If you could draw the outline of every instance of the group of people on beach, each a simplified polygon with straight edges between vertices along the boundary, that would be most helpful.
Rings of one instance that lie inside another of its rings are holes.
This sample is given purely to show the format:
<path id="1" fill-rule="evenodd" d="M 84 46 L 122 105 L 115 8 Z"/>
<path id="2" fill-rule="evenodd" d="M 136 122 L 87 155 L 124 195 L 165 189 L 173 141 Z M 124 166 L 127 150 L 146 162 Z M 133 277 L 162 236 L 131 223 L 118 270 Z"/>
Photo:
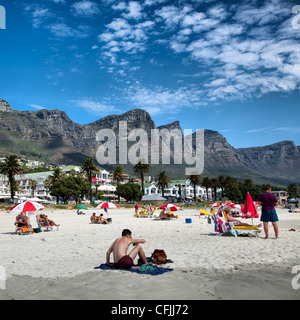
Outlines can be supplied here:
<path id="1" fill-rule="evenodd" d="M 271 222 L 273 227 L 276 240 L 278 237 L 278 228 L 277 221 L 279 221 L 275 208 L 279 204 L 277 199 L 275 195 L 271 193 L 271 186 L 267 185 L 265 188 L 265 192 L 259 196 L 258 202 L 262 207 L 261 221 L 263 224 L 265 235 L 265 239 L 269 238 L 269 234 L 268 223 Z M 228 206 L 223 209 L 223 211 L 226 216 L 227 220 L 235 226 L 252 226 L 252 225 L 242 222 L 232 217 L 231 212 L 231 208 Z M 256 227 L 261 227 L 262 225 L 261 223 L 256 225 Z"/>
<path id="2" fill-rule="evenodd" d="M 27 214 L 26 216 L 26 212 L 22 212 L 16 216 L 14 225 L 15 224 L 18 228 L 24 227 L 27 228 L 31 228 L 31 226 Z M 42 225 L 53 226 L 59 226 L 59 224 L 57 224 L 52 220 L 49 219 L 47 215 L 43 214 L 40 214 L 39 217 L 38 222 L 42 224 Z"/>
<path id="3" fill-rule="evenodd" d="M 116 239 L 109 248 L 106 253 L 106 264 L 118 268 L 130 268 L 134 266 L 134 260 L 138 254 L 138 256 L 144 264 L 148 264 L 145 253 L 141 245 L 147 241 L 143 239 L 134 239 L 132 236 L 132 232 L 128 229 L 123 229 L 121 237 Z M 271 222 L 273 227 L 276 240 L 278 237 L 278 230 L 277 221 L 279 221 L 275 208 L 278 204 L 278 201 L 275 195 L 271 193 L 271 186 L 267 185 L 265 189 L 265 192 L 260 195 L 258 201 L 262 207 L 261 222 L 262 220 L 266 240 L 269 236 L 268 223 Z M 16 218 L 15 224 L 19 227 L 23 226 L 30 227 L 28 219 L 25 213 L 21 212 Z M 230 207 L 225 207 L 224 212 L 227 216 L 228 221 L 233 223 L 235 225 L 242 226 L 249 225 L 232 217 L 230 213 L 231 209 Z M 102 213 L 99 217 L 94 212 L 90 218 L 91 223 L 102 224 L 107 224 L 112 222 L 104 218 Z M 56 225 L 53 220 L 49 220 L 47 216 L 41 214 L 40 219 L 47 223 Z M 134 246 L 132 250 L 127 254 L 128 249 L 131 244 Z M 112 253 L 114 263 L 110 263 L 110 257 Z M 162 210 L 161 215 L 167 214 Z M 258 227 L 261 227 L 259 223 Z"/>
<path id="4" fill-rule="evenodd" d="M 90 218 L 91 223 L 98 224 L 108 224 L 112 222 L 110 218 L 110 220 L 104 218 L 102 213 L 98 216 L 96 216 L 96 212 L 95 214 L 94 212 Z"/>
<path id="5" fill-rule="evenodd" d="M 136 239 L 132 238 L 132 232 L 128 229 L 124 229 L 122 232 L 122 237 L 115 240 L 109 248 L 106 253 L 106 264 L 118 268 L 130 268 L 134 266 L 134 259 L 136 258 L 137 254 L 141 260 L 144 264 L 148 264 L 145 254 L 141 245 L 147 241 L 143 239 Z M 278 228 L 277 221 L 279 221 L 275 208 L 278 204 L 278 201 L 275 195 L 271 193 L 271 186 L 267 185 L 265 189 L 265 192 L 260 195 L 258 200 L 260 205 L 262 206 L 261 222 L 262 222 L 265 234 L 265 239 L 269 238 L 268 222 L 271 222 L 273 227 L 276 240 L 278 237 Z M 227 216 L 228 221 L 240 226 L 249 225 L 233 218 L 230 213 L 231 209 L 230 207 L 226 207 L 224 211 Z M 131 244 L 135 245 L 129 253 L 127 253 L 128 249 Z M 113 255 L 113 259 L 114 263 L 111 263 L 110 260 L 111 252 Z M 260 228 L 261 223 L 257 225 Z"/>

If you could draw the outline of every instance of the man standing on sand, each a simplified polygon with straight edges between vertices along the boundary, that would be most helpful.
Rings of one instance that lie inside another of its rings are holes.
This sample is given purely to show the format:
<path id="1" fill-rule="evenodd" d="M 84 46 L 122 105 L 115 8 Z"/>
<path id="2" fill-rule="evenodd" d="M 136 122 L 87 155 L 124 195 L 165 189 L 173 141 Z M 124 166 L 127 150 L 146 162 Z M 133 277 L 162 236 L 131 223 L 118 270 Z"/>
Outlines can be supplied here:
<path id="1" fill-rule="evenodd" d="M 275 236 L 276 240 L 278 237 L 278 228 L 277 221 L 279 221 L 275 208 L 278 204 L 278 201 L 274 194 L 271 193 L 271 187 L 272 186 L 268 185 L 265 188 L 265 192 L 260 195 L 258 200 L 260 205 L 262 205 L 262 208 L 261 221 L 263 221 L 264 230 L 265 234 L 265 239 L 269 238 L 268 231 L 268 222 L 271 222 L 273 226 L 275 234 Z"/>
<path id="2" fill-rule="evenodd" d="M 122 237 L 115 240 L 108 250 L 106 254 L 106 264 L 112 266 L 116 268 L 123 268 L 130 269 L 134 265 L 133 261 L 138 254 L 144 264 L 147 264 L 146 256 L 140 244 L 147 241 L 143 239 L 133 239 L 131 231 L 125 228 L 122 233 Z M 135 246 L 129 254 L 126 253 L 130 244 L 134 244 Z M 114 264 L 110 264 L 110 255 L 113 251 Z"/>

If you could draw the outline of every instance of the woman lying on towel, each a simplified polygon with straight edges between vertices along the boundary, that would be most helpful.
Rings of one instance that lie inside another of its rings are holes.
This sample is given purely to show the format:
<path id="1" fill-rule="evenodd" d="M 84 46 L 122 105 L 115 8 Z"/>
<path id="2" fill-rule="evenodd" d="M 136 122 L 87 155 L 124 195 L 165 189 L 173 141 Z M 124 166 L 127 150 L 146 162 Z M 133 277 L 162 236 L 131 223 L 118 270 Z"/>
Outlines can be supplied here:
<path id="1" fill-rule="evenodd" d="M 226 217 L 228 221 L 228 222 L 233 223 L 234 226 L 248 226 L 252 227 L 252 225 L 245 223 L 242 222 L 238 220 L 233 218 L 231 215 L 231 208 L 228 206 L 223 209 L 224 214 Z M 262 224 L 261 223 L 257 225 L 255 226 L 257 227 L 261 227 Z"/>

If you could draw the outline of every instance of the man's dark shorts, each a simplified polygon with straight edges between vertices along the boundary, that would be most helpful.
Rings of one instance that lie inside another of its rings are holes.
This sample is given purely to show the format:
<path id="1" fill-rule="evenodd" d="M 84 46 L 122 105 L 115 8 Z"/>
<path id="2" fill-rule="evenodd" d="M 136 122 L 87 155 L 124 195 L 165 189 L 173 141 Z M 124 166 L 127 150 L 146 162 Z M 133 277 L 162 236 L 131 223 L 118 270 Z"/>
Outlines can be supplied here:
<path id="1" fill-rule="evenodd" d="M 264 222 L 275 222 L 279 221 L 276 211 L 277 210 L 272 210 L 263 212 L 262 211 L 261 218 L 260 220 Z"/>
<path id="2" fill-rule="evenodd" d="M 132 259 L 129 255 L 126 255 L 124 256 L 116 263 L 114 265 L 115 268 L 121 268 L 130 269 L 133 265 L 134 263 Z"/>

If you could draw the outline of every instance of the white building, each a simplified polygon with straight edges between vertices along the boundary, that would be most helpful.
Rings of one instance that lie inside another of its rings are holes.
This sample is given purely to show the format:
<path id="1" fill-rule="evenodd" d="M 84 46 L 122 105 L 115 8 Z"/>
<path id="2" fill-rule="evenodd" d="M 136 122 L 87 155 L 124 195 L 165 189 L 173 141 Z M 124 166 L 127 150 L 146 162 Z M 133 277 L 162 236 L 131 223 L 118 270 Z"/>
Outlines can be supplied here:
<path id="1" fill-rule="evenodd" d="M 31 173 L 20 176 L 15 176 L 15 180 L 19 183 L 19 191 L 15 195 L 15 199 L 26 198 L 32 198 L 33 192 L 30 187 L 29 180 L 36 180 L 38 184 L 37 188 L 34 192 L 34 196 L 42 200 L 48 199 L 48 200 L 52 201 L 56 198 L 50 196 L 49 191 L 44 187 L 44 182 L 46 178 L 53 174 L 52 170 L 47 172 Z M 10 188 L 8 178 L 3 175 L 0 179 L 0 200 L 5 201 L 9 200 L 11 198 L 10 193 Z"/>
<path id="2" fill-rule="evenodd" d="M 178 198 L 179 196 L 179 183 L 181 187 L 181 196 L 186 200 L 195 198 L 194 197 L 194 188 L 192 184 L 191 184 L 189 180 L 175 180 L 177 181 L 173 181 L 169 184 L 169 188 L 164 189 L 164 195 L 165 197 L 169 197 Z M 205 188 L 200 186 L 196 186 L 196 197 L 202 200 L 206 200 L 211 201 L 213 198 L 212 190 L 210 187 L 208 190 L 208 197 L 206 194 L 206 190 Z M 150 183 L 152 184 L 145 184 L 145 194 L 148 195 L 162 195 L 162 191 L 157 187 L 155 183 Z"/>

